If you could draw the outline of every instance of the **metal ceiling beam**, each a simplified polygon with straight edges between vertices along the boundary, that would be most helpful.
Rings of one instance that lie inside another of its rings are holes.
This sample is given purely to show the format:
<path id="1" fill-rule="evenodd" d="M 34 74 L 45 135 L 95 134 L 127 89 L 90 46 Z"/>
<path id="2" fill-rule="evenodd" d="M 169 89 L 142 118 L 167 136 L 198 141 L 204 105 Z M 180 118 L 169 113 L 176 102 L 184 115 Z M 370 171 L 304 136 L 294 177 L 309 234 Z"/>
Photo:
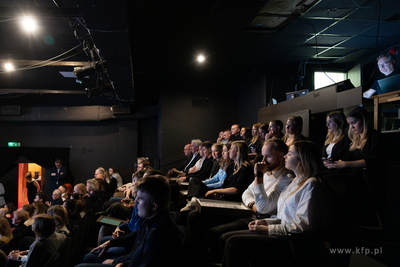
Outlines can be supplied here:
<path id="1" fill-rule="evenodd" d="M 80 18 L 82 17 L 77 7 L 63 7 L 59 9 L 56 6 L 52 7 L 36 7 L 38 6 L 23 7 L 23 8 L 15 6 L 0 6 L 0 18 L 13 18 L 18 17 L 22 15 L 32 15 L 38 17 L 54 18 L 61 17 Z"/>
<path id="2" fill-rule="evenodd" d="M 83 95 L 87 93 L 83 90 L 59 90 L 39 89 L 0 89 L 0 95 L 3 94 L 68 94 Z"/>
<path id="3" fill-rule="evenodd" d="M 30 60 L 8 60 L 0 59 L 0 64 L 5 63 L 12 63 L 18 66 L 30 66 L 34 65 L 34 67 L 47 66 L 83 66 L 91 64 L 91 62 L 87 61 L 60 61 Z"/>

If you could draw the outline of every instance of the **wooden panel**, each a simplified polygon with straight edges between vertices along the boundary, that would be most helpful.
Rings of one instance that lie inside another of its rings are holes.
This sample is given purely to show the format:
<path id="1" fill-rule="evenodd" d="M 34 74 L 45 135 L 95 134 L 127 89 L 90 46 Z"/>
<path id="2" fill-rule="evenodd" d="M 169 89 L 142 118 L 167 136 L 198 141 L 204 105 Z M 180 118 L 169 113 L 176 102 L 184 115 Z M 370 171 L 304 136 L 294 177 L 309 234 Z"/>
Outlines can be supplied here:
<path id="1" fill-rule="evenodd" d="M 337 93 L 337 104 L 336 109 L 343 108 L 360 105 L 362 104 L 362 88 L 361 86 L 356 88 Z"/>
<path id="2" fill-rule="evenodd" d="M 263 115 L 262 119 L 260 119 L 260 112 L 259 115 L 259 122 L 268 124 L 269 122 L 270 121 L 275 119 L 280 120 L 283 122 L 284 126 L 283 133 L 285 133 L 285 126 L 287 119 L 288 118 L 292 116 L 301 116 L 303 119 L 303 128 L 302 133 L 303 135 L 308 137 L 309 135 L 309 119 L 310 111 L 311 110 L 307 109 L 306 110 L 302 110 L 294 112 L 281 114 L 269 112 L 264 112 Z"/>

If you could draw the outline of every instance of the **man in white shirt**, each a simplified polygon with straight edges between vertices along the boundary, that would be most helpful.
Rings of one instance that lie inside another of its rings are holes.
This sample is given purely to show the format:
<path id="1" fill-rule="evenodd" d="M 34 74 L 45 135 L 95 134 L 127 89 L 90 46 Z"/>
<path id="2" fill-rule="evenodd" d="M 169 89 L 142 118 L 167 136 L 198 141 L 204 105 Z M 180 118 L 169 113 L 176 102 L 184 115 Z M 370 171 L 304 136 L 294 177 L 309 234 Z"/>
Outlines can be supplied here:
<path id="1" fill-rule="evenodd" d="M 218 240 L 221 235 L 227 232 L 239 230 L 247 230 L 250 222 L 255 219 L 268 217 L 272 214 L 276 214 L 277 204 L 278 199 L 281 193 L 291 182 L 290 171 L 285 168 L 285 161 L 284 157 L 289 149 L 281 139 L 270 139 L 265 142 L 262 148 L 262 152 L 263 158 L 262 162 L 256 164 L 254 168 L 255 178 L 254 182 L 250 184 L 247 190 L 243 193 L 242 198 L 244 204 L 255 212 L 253 218 L 245 218 L 226 224 L 217 226 L 210 229 L 207 233 L 207 240 L 209 248 L 214 253 L 214 257 L 222 254 L 222 252 L 217 250 L 219 249 Z"/>

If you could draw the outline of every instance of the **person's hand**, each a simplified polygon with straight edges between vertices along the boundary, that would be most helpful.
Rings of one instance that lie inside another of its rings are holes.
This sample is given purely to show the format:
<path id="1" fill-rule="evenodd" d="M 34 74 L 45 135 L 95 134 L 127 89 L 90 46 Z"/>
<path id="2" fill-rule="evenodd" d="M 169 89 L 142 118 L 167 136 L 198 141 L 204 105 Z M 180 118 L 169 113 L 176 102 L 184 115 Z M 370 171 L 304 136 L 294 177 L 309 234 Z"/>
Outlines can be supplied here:
<path id="1" fill-rule="evenodd" d="M 180 174 L 178 174 L 177 178 L 184 177 L 186 175 L 182 173 Z"/>
<path id="2" fill-rule="evenodd" d="M 181 183 L 186 181 L 186 176 L 185 176 L 178 178 L 177 181 Z"/>
<path id="3" fill-rule="evenodd" d="M 270 132 L 266 134 L 264 140 L 270 140 L 268 139 L 272 138 L 273 134 L 274 133 Z"/>
<path id="4" fill-rule="evenodd" d="M 120 237 L 124 235 L 125 233 L 125 231 L 122 231 L 118 226 L 112 234 L 112 238 L 115 239 Z"/>
<path id="5" fill-rule="evenodd" d="M 259 162 L 254 165 L 254 174 L 256 175 L 258 172 L 262 172 L 263 174 L 267 172 L 268 170 L 269 164 L 264 162 Z"/>
<path id="6" fill-rule="evenodd" d="M 252 153 L 256 153 L 256 149 L 255 148 L 251 148 Z"/>
<path id="7" fill-rule="evenodd" d="M 249 227 L 249 230 L 252 231 L 259 233 L 257 234 L 268 235 L 268 226 L 266 225 L 253 225 Z"/>
<path id="8" fill-rule="evenodd" d="M 266 221 L 264 220 L 258 220 L 250 222 L 248 226 L 250 230 L 251 225 L 252 226 L 255 225 L 268 225 Z"/>
<path id="9" fill-rule="evenodd" d="M 24 251 L 20 251 L 20 255 L 23 256 L 24 255 L 28 255 L 29 251 L 30 250 L 26 250 Z"/>
<path id="10" fill-rule="evenodd" d="M 19 250 L 13 250 L 13 252 L 12 250 L 8 256 L 8 259 L 14 260 L 15 261 L 19 259 L 17 258 L 19 258 L 21 254 L 20 254 Z"/>
<path id="11" fill-rule="evenodd" d="M 219 198 L 221 195 L 221 193 L 218 193 L 217 190 L 211 190 L 209 191 L 205 194 L 206 199 L 207 198 Z"/>
<path id="12" fill-rule="evenodd" d="M 100 259 L 104 252 L 105 253 L 110 247 L 110 241 L 106 241 L 106 242 L 99 246 L 95 248 L 91 251 L 89 252 L 92 253 L 99 252 L 98 258 L 99 257 Z"/>
<path id="13" fill-rule="evenodd" d="M 115 266 L 116 267 L 123 267 L 123 263 L 120 263 Z"/>
<path id="14" fill-rule="evenodd" d="M 46 201 L 45 204 L 49 206 L 52 204 L 48 201 Z"/>
<path id="15" fill-rule="evenodd" d="M 105 260 L 102 264 L 108 264 L 109 265 L 113 263 L 114 261 L 114 259 L 109 259 Z"/>
<path id="16" fill-rule="evenodd" d="M 326 167 L 326 168 L 331 169 L 335 168 L 337 169 L 341 169 L 346 167 L 346 162 L 341 160 L 337 161 L 332 161 L 324 162 L 324 163 Z"/>

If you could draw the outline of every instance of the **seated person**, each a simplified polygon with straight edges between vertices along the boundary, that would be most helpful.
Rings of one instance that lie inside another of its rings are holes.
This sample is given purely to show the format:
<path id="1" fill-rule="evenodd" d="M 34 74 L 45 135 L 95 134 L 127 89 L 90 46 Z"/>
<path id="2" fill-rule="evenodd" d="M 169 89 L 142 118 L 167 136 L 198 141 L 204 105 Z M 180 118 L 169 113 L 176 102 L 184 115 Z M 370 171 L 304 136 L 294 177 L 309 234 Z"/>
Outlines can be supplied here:
<path id="1" fill-rule="evenodd" d="M 35 209 L 34 213 L 32 217 L 33 218 L 38 215 L 41 214 L 46 214 L 45 210 L 45 206 L 41 201 L 37 201 L 33 204 L 35 208 Z"/>
<path id="2" fill-rule="evenodd" d="M 70 199 L 75 201 L 75 208 L 76 212 L 80 214 L 81 218 L 83 218 L 87 211 L 87 210 L 86 206 L 85 201 L 81 195 L 76 193 L 75 193 L 71 195 Z"/>
<path id="3" fill-rule="evenodd" d="M 282 139 L 284 136 L 282 132 L 283 128 L 283 122 L 279 120 L 274 120 L 270 121 L 268 129 L 270 131 L 266 134 L 265 139 L 266 140 L 274 138 Z"/>
<path id="4" fill-rule="evenodd" d="M 264 144 L 262 151 L 263 158 L 262 162 L 255 164 L 254 173 L 256 176 L 252 184 L 251 183 L 242 196 L 243 203 L 248 207 L 253 210 L 255 216 L 241 219 L 225 224 L 213 227 L 207 233 L 207 240 L 210 251 L 216 254 L 215 256 L 221 256 L 223 253 L 218 251 L 218 241 L 220 236 L 227 232 L 239 230 L 246 230 L 249 223 L 256 218 L 266 218 L 276 213 L 278 199 L 281 193 L 291 182 L 290 175 L 290 171 L 285 168 L 285 159 L 284 157 L 288 151 L 286 144 L 280 139 L 269 139 Z"/>
<path id="5" fill-rule="evenodd" d="M 69 227 L 70 227 L 68 220 L 68 215 L 66 210 L 64 206 L 60 205 L 51 206 L 47 213 L 54 218 L 55 224 L 56 229 L 54 230 L 58 233 L 64 234 L 66 237 L 70 232 L 68 228 Z"/>
<path id="6" fill-rule="evenodd" d="M 22 210 L 26 211 L 27 213 L 28 211 L 28 219 L 24 222 L 25 226 L 29 226 L 33 224 L 33 217 L 35 210 L 35 206 L 30 204 L 25 204 L 24 206 L 23 204 Z"/>
<path id="7" fill-rule="evenodd" d="M 81 217 L 79 213 L 76 208 L 76 201 L 71 199 L 67 199 L 63 204 L 64 207 L 67 212 L 68 220 L 68 222 L 71 228 L 80 221 Z"/>
<path id="8" fill-rule="evenodd" d="M 61 194 L 62 196 L 61 190 L 57 189 L 55 189 L 52 194 L 52 199 L 53 199 L 51 203 L 47 201 L 46 204 L 50 206 L 50 207 L 56 205 L 62 205 L 63 203 L 63 199 L 62 201 Z"/>
<path id="9" fill-rule="evenodd" d="M 195 165 L 195 166 L 191 168 L 186 176 L 182 176 L 182 178 L 179 174 L 177 181 L 182 182 L 188 182 L 191 177 L 198 179 L 201 181 L 206 179 L 210 176 L 211 170 L 213 166 L 213 159 L 212 155 L 211 150 L 213 144 L 209 141 L 206 141 L 201 144 L 199 153 L 202 157 Z"/>
<path id="10" fill-rule="evenodd" d="M 382 54 L 377 57 L 377 65 L 379 69 L 380 73 L 380 74 L 377 79 L 374 83 L 369 90 L 365 91 L 363 95 L 365 98 L 369 98 L 376 93 L 378 95 L 383 93 L 378 82 L 378 80 L 379 80 L 393 76 L 394 76 L 400 73 L 400 69 L 395 67 L 396 63 L 393 57 L 389 54 Z"/>
<path id="11" fill-rule="evenodd" d="M 212 189 L 217 189 L 222 188 L 223 183 L 226 176 L 226 168 L 230 165 L 231 161 L 229 157 L 229 151 L 231 144 L 228 142 L 223 145 L 222 155 L 223 159 L 219 161 L 219 169 L 218 173 L 213 176 L 213 177 L 203 181 L 202 182 L 197 179 L 190 179 L 189 182 L 188 192 L 186 197 L 193 200 L 189 201 L 185 207 L 181 209 L 181 212 L 192 210 L 195 208 L 196 197 L 204 197 L 206 192 Z M 219 146 L 218 144 L 214 144 L 214 146 Z M 215 156 L 219 155 L 215 152 Z"/>
<path id="12" fill-rule="evenodd" d="M 263 140 L 260 136 L 260 128 L 261 124 L 259 123 L 257 123 L 252 126 L 252 132 L 251 130 L 252 135 L 252 139 L 249 142 L 249 146 L 248 144 L 249 150 L 249 156 L 254 156 L 260 153 L 260 149 L 261 145 L 260 145 L 263 141 Z"/>
<path id="13" fill-rule="evenodd" d="M 91 198 L 93 203 L 95 203 L 100 196 L 100 187 L 98 181 L 95 179 L 88 179 L 86 182 L 86 190 L 89 195 L 89 198 Z"/>
<path id="14" fill-rule="evenodd" d="M 10 225 L 8 221 L 5 217 L 1 217 L 0 220 L 0 246 L 4 244 L 6 244 L 13 238 L 12 231 Z"/>
<path id="15" fill-rule="evenodd" d="M 229 156 L 233 161 L 226 170 L 227 175 L 224 181 L 222 189 L 216 189 L 208 191 L 205 195 L 206 198 L 211 198 L 218 199 L 222 198 L 226 200 L 240 202 L 242 194 L 253 180 L 254 175 L 253 172 L 253 165 L 249 162 L 247 157 L 248 153 L 248 147 L 246 143 L 242 141 L 236 141 L 231 144 L 229 152 Z M 213 216 L 212 218 L 201 213 L 197 210 L 192 210 L 187 217 L 187 222 L 192 234 L 193 241 L 197 247 L 199 257 L 199 261 L 207 259 L 206 253 L 207 253 L 205 242 L 205 232 L 212 227 L 229 222 L 232 219 L 228 217 L 217 217 Z"/>
<path id="16" fill-rule="evenodd" d="M 38 201 L 42 202 L 44 206 L 45 212 L 46 214 L 48 207 L 49 209 L 49 205 L 45 203 L 47 202 L 48 203 L 47 199 L 47 195 L 41 191 L 40 191 L 36 193 L 35 196 L 34 202 L 38 202 Z"/>
<path id="17" fill-rule="evenodd" d="M 227 175 L 224 181 L 222 189 L 216 189 L 208 191 L 205 195 L 206 198 L 215 198 L 213 199 L 221 198 L 232 201 L 241 201 L 241 196 L 244 191 L 247 187 L 253 180 L 253 166 L 248 160 L 248 151 L 247 144 L 242 141 L 234 141 L 231 145 L 229 152 L 229 156 L 233 161 L 233 163 L 229 165 L 227 171 L 226 170 Z"/>
<path id="18" fill-rule="evenodd" d="M 249 142 L 252 136 L 251 131 L 252 130 L 248 127 L 242 127 L 240 133 L 241 138 L 242 136 L 243 141 L 245 141 L 248 145 L 249 143 Z"/>
<path id="19" fill-rule="evenodd" d="M 277 213 L 276 218 L 269 218 L 250 222 L 246 231 L 236 231 L 227 233 L 221 236 L 221 240 L 226 242 L 222 266 L 248 266 L 249 261 L 254 266 L 264 266 L 266 259 L 272 266 L 293 266 L 293 262 L 288 263 L 292 257 L 292 250 L 290 246 L 290 234 L 301 234 L 318 230 L 319 227 L 324 225 L 323 219 L 325 218 L 323 209 L 318 209 L 318 205 L 322 204 L 320 190 L 321 190 L 320 181 L 317 177 L 321 175 L 323 170 L 323 165 L 318 146 L 314 143 L 307 141 L 298 141 L 291 146 L 285 158 L 285 167 L 294 172 L 295 176 L 292 183 L 280 194 L 277 205 Z M 257 257 L 257 255 L 263 255 L 263 257 Z"/>
<path id="20" fill-rule="evenodd" d="M 345 116 L 342 112 L 335 111 L 328 114 L 326 118 L 328 132 L 326 138 L 322 152 L 322 157 L 325 158 L 324 165 L 327 166 L 331 160 L 336 161 L 340 159 L 345 160 L 349 155 L 349 147 L 351 142 L 348 136 L 348 124 Z"/>
<path id="21" fill-rule="evenodd" d="M 121 187 L 123 185 L 123 181 L 122 178 L 118 172 L 115 167 L 114 168 L 113 166 L 109 168 L 109 173 L 110 177 L 116 179 L 117 183 L 117 187 Z"/>
<path id="22" fill-rule="evenodd" d="M 88 195 L 86 191 L 86 186 L 82 183 L 80 183 L 74 186 L 74 193 L 78 194 L 83 197 L 84 201 L 85 201 L 85 205 L 87 210 L 90 210 L 93 206 L 94 205 L 92 200 Z"/>
<path id="23" fill-rule="evenodd" d="M 182 243 L 178 227 L 171 217 L 168 209 L 170 200 L 170 196 L 169 183 L 165 177 L 158 175 L 142 177 L 136 184 L 137 192 L 137 197 L 136 201 L 138 208 L 138 214 L 143 220 L 140 225 L 138 230 L 122 237 L 111 240 L 104 243 L 97 248 L 93 249 L 91 253 L 99 253 L 97 257 L 90 257 L 90 259 L 97 263 L 85 263 L 78 265 L 79 267 L 90 266 L 103 266 L 99 263 L 108 264 L 112 264 L 118 266 L 127 266 L 131 267 L 136 266 L 178 266 L 180 258 L 176 256 L 176 252 L 182 250 Z M 115 258 L 109 253 L 107 253 L 108 249 L 116 246 L 123 246 L 126 248 L 132 247 L 129 254 L 124 256 Z M 89 259 L 86 255 L 84 259 Z"/>
<path id="24" fill-rule="evenodd" d="M 13 226 L 12 231 L 12 233 L 14 237 L 18 234 L 23 232 L 23 231 L 28 227 L 24 225 L 25 221 L 28 220 L 29 216 L 28 212 L 25 211 L 21 209 L 19 210 L 14 211 L 14 215 L 12 221 Z"/>
<path id="25" fill-rule="evenodd" d="M 231 142 L 235 141 L 239 141 L 243 140 L 243 139 L 240 134 L 240 132 L 241 128 L 239 124 L 235 124 L 231 126 L 231 130 L 230 132 L 231 134 L 229 140 Z"/>
<path id="26" fill-rule="evenodd" d="M 224 143 L 226 142 L 224 138 L 224 131 L 220 131 L 219 134 L 218 139 L 217 137 L 216 143 Z"/>
<path id="27" fill-rule="evenodd" d="M 61 195 L 62 201 L 66 201 L 64 200 L 69 199 L 69 196 L 67 192 L 67 186 L 65 185 L 60 185 L 58 189 L 60 190 L 62 194 Z"/>
<path id="28" fill-rule="evenodd" d="M 302 131 L 303 121 L 302 117 L 298 116 L 291 116 L 293 117 L 289 117 L 286 123 L 286 133 L 284 137 L 282 139 L 286 144 L 289 148 L 295 141 L 305 140 L 305 138 L 301 133 Z"/>
<path id="29" fill-rule="evenodd" d="M 55 223 L 53 219 L 50 215 L 36 215 L 32 228 L 32 229 L 36 236 L 36 240 L 30 247 L 29 251 L 21 251 L 15 250 L 11 252 L 8 257 L 7 267 L 20 266 L 24 262 L 26 262 L 24 266 L 27 267 L 45 266 L 46 263 L 57 250 L 65 238 L 65 235 L 57 233 L 55 233 Z"/>

